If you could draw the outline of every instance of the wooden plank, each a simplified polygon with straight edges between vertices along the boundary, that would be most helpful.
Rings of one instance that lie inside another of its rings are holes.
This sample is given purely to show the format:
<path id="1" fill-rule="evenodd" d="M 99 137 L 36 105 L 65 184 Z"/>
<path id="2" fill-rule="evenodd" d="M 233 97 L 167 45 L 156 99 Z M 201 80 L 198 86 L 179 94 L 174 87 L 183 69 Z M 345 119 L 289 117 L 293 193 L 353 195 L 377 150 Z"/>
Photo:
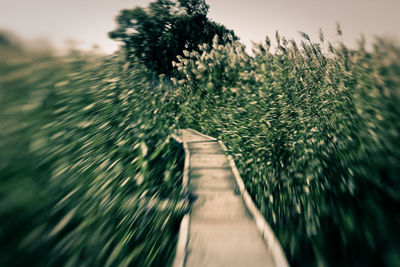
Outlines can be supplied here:
<path id="1" fill-rule="evenodd" d="M 178 267 L 223 266 L 231 267 L 242 266 L 260 266 L 283 267 L 289 266 L 281 250 L 280 246 L 269 227 L 256 208 L 244 187 L 243 183 L 231 158 L 224 155 L 224 146 L 215 139 L 199 133 L 191 129 L 180 130 L 176 135 L 185 145 L 185 151 L 190 155 L 187 172 L 189 177 L 189 190 L 195 197 L 190 215 L 188 230 L 188 240 L 184 259 Z M 268 237 L 265 241 L 262 236 Z M 246 196 L 246 201 L 241 197 Z M 276 243 L 271 243 L 271 239 Z M 270 243 L 273 247 L 268 246 Z"/>

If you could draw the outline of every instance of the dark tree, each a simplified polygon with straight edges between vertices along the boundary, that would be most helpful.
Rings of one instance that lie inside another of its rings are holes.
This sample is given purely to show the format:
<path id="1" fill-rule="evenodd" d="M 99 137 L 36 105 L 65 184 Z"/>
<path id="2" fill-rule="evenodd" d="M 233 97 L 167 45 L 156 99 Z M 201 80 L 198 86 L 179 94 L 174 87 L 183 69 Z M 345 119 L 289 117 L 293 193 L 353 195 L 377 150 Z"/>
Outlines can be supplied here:
<path id="1" fill-rule="evenodd" d="M 151 3 L 147 9 L 139 7 L 128 10 L 122 10 L 117 19 L 118 25 L 117 29 L 109 33 L 110 38 L 124 42 L 124 47 L 126 51 L 128 60 L 133 55 L 141 60 L 149 68 L 155 71 L 159 74 L 171 75 L 173 70 L 172 61 L 175 61 L 177 56 L 182 54 L 183 49 L 192 50 L 197 50 L 199 44 L 207 43 L 211 45 L 213 37 L 217 35 L 225 42 L 232 40 L 237 39 L 232 30 L 229 30 L 225 27 L 208 19 L 207 15 L 209 7 L 204 0 L 158 0 Z M 233 38 L 228 38 L 229 34 Z"/>

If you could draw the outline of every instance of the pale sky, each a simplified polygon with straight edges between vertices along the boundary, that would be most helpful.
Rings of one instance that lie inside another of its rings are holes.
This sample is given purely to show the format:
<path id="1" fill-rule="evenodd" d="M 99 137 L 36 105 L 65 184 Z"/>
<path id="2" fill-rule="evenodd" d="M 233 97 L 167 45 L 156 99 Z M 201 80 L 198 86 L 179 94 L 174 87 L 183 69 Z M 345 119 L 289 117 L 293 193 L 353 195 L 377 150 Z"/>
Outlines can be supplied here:
<path id="1" fill-rule="evenodd" d="M 388 35 L 400 39 L 400 0 L 246 0 L 208 0 L 207 2 L 210 6 L 209 17 L 233 30 L 246 45 L 250 45 L 250 40 L 257 41 L 263 41 L 267 35 L 273 38 L 277 29 L 280 34 L 289 38 L 298 38 L 298 31 L 303 31 L 309 34 L 314 40 L 318 39 L 319 28 L 322 28 L 328 40 L 335 41 L 336 22 L 340 22 L 344 34 L 343 41 L 349 45 L 353 45 L 355 40 L 363 32 L 369 41 L 375 35 Z M 147 6 L 150 0 L 0 0 L 0 29 L 7 29 L 13 31 L 22 37 L 31 39 L 46 37 L 57 46 L 62 47 L 67 39 L 74 39 L 78 41 L 81 48 L 88 49 L 97 43 L 105 52 L 111 52 L 117 49 L 118 43 L 107 38 L 107 33 L 115 28 L 115 17 L 122 8 L 132 8 L 136 6 Z"/>

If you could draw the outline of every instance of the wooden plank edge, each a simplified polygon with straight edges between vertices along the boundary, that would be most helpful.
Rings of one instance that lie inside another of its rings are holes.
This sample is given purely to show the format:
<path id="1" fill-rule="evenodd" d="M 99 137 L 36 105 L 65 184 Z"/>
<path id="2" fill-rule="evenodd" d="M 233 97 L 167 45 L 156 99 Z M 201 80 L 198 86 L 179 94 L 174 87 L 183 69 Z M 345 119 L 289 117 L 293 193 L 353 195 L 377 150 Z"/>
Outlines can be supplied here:
<path id="1" fill-rule="evenodd" d="M 238 187 L 246 206 L 253 217 L 256 223 L 257 229 L 261 234 L 267 246 L 271 252 L 272 256 L 277 267 L 289 267 L 285 254 L 280 244 L 268 223 L 266 221 L 264 217 L 256 206 L 246 188 L 243 180 L 240 175 L 232 156 L 228 155 L 228 159 Z M 224 143 L 219 139 L 218 142 L 224 151 L 228 151 L 228 150 Z"/>
<path id="2" fill-rule="evenodd" d="M 189 238 L 190 214 L 188 213 L 184 215 L 181 221 L 178 236 L 178 240 L 176 248 L 175 257 L 172 266 L 175 267 L 184 267 L 186 258 L 186 254 L 187 246 Z M 169 136 L 177 142 L 183 144 L 185 154 L 185 158 L 183 174 L 182 183 L 182 194 L 187 196 L 188 192 L 189 179 L 190 157 L 190 151 L 186 142 L 185 142 L 178 135 L 172 134 Z"/>
<path id="3" fill-rule="evenodd" d="M 178 235 L 178 239 L 176 251 L 174 260 L 172 266 L 175 267 L 182 267 L 185 265 L 186 255 L 186 250 L 188 242 L 189 236 L 190 215 L 189 214 L 185 214 L 181 222 L 179 231 Z"/>

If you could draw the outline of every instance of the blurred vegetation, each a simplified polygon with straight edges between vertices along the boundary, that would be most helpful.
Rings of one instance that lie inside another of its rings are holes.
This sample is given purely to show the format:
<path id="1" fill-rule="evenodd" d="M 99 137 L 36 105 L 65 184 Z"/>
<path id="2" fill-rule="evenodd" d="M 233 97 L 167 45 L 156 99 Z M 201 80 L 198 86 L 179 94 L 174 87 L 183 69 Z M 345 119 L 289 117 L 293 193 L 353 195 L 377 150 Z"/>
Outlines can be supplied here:
<path id="1" fill-rule="evenodd" d="M 27 53 L 6 39 L 1 42 L 0 65 L 0 230 L 0 266 L 162 266 L 169 265 L 174 256 L 176 236 L 181 218 L 187 207 L 180 194 L 184 154 L 180 145 L 169 140 L 169 135 L 174 127 L 176 115 L 172 88 L 149 79 L 150 72 L 138 62 L 131 62 L 131 69 L 119 55 L 101 57 L 74 52 L 67 56 L 57 58 L 45 53 Z"/>
<path id="2" fill-rule="evenodd" d="M 191 127 L 222 139 L 229 148 L 229 153 L 233 156 L 244 179 L 246 186 L 256 203 L 275 232 L 292 266 L 400 266 L 400 181 L 400 47 L 397 43 L 380 38 L 376 39 L 370 52 L 365 49 L 365 41 L 361 38 L 358 49 L 350 49 L 340 42 L 336 45 L 326 42 L 321 31 L 319 42 L 313 42 L 305 32 L 300 44 L 279 36 L 277 31 L 275 46 L 268 37 L 263 43 L 254 44 L 253 56 L 247 54 L 243 45 L 239 42 L 222 44 L 215 38 L 212 46 L 202 45 L 199 51 L 185 51 L 186 57 L 175 64 L 185 79 L 172 79 L 178 87 L 181 127 Z"/>
<path id="3" fill-rule="evenodd" d="M 146 8 L 137 7 L 131 10 L 123 9 L 117 18 L 118 28 L 108 34 L 110 37 L 123 42 L 128 61 L 132 57 L 140 59 L 147 67 L 159 74 L 172 75 L 173 71 L 172 61 L 176 61 L 178 56 L 182 56 L 183 49 L 191 50 L 198 50 L 198 45 L 205 43 L 211 44 L 214 36 L 218 35 L 222 38 L 223 42 L 230 42 L 237 39 L 232 30 L 229 30 L 224 26 L 210 20 L 207 16 L 209 7 L 204 0 L 155 0 Z"/>
<path id="4" fill-rule="evenodd" d="M 125 50 L 110 56 L 87 54 L 74 50 L 68 56 L 56 57 L 50 53 L 27 51 L 19 40 L 0 34 L 0 247 L 0 266 L 168 266 L 172 262 L 180 219 L 188 208 L 180 189 L 184 154 L 181 147 L 169 139 L 169 134 L 178 127 L 191 127 L 223 140 L 234 158 L 251 195 L 278 237 L 292 266 L 400 266 L 400 182 L 400 46 L 395 42 L 382 38 L 375 39 L 372 50 L 365 49 L 365 40 L 360 39 L 358 48 L 350 49 L 340 42 L 333 44 L 325 41 L 322 31 L 318 42 L 314 42 L 304 32 L 302 41 L 297 43 L 276 34 L 275 45 L 269 39 L 254 45 L 253 54 L 249 55 L 230 30 L 207 19 L 208 6 L 201 0 L 178 1 L 158 0 L 145 9 L 123 10 L 118 18 L 119 28 L 111 33 L 111 37 L 125 42 Z"/>

